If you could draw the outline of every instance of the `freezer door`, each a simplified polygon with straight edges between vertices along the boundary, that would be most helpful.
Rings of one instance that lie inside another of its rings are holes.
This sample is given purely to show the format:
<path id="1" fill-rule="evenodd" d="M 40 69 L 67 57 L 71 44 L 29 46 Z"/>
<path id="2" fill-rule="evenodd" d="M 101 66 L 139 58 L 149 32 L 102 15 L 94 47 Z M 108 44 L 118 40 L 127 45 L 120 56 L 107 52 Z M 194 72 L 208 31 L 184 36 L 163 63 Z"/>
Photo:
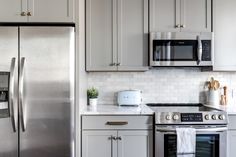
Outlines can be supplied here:
<path id="1" fill-rule="evenodd" d="M 74 157 L 74 75 L 74 29 L 71 27 L 20 27 L 20 63 L 19 92 L 20 127 L 20 157 Z"/>
<path id="2" fill-rule="evenodd" d="M 18 69 L 17 71 L 18 65 L 18 61 L 17 55 L 18 57 L 18 27 L 0 27 L 0 157 L 17 157 L 18 153 L 18 148 L 17 115 L 18 110 L 17 105 L 17 93 Z"/>

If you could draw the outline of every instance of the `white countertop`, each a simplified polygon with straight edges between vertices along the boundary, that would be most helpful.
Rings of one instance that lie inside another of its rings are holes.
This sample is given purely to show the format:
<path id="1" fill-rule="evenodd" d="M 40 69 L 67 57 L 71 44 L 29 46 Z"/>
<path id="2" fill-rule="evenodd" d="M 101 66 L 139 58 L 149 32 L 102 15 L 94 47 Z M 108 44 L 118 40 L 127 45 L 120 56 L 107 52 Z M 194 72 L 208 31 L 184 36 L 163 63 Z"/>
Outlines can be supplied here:
<path id="1" fill-rule="evenodd" d="M 153 115 L 154 113 L 148 106 L 144 105 L 140 105 L 139 107 L 133 106 L 126 106 L 108 105 L 97 105 L 97 108 L 92 108 L 88 106 L 86 107 L 88 108 L 83 109 L 80 114 L 83 115 Z"/>
<path id="2" fill-rule="evenodd" d="M 223 105 L 215 106 L 205 105 L 207 106 L 218 109 L 222 110 L 226 112 L 227 112 L 228 115 L 236 115 L 236 105 Z"/>

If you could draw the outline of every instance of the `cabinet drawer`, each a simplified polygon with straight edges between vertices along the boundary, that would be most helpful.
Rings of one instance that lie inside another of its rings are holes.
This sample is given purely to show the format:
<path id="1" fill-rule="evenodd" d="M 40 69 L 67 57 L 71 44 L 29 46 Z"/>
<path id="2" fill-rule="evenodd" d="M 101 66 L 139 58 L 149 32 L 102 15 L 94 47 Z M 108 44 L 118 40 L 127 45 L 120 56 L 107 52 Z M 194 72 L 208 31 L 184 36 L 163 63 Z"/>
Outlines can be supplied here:
<path id="1" fill-rule="evenodd" d="M 236 114 L 235 116 L 233 115 L 228 117 L 229 119 L 228 129 L 231 130 L 236 130 Z"/>
<path id="2" fill-rule="evenodd" d="M 82 128 L 83 130 L 87 130 L 96 129 L 94 130 L 103 129 L 152 129 L 153 127 L 153 117 L 151 116 L 82 116 Z"/>

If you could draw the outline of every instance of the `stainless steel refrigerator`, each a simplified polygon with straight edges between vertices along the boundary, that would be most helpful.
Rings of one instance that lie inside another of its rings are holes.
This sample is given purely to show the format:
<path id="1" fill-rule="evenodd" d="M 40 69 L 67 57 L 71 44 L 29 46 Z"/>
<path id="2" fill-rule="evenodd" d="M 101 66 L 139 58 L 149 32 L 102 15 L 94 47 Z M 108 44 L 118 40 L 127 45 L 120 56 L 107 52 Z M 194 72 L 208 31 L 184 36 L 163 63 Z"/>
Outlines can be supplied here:
<path id="1" fill-rule="evenodd" d="M 0 157 L 74 157 L 74 58 L 74 27 L 26 27 L 0 27 Z"/>

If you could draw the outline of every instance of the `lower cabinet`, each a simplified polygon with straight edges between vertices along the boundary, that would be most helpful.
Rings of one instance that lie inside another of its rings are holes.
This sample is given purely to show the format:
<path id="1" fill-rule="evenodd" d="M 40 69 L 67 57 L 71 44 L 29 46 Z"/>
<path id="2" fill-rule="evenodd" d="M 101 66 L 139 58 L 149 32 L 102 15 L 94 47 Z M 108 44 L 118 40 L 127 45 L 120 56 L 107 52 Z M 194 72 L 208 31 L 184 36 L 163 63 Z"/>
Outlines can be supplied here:
<path id="1" fill-rule="evenodd" d="M 150 131 L 118 131 L 118 157 L 152 157 L 152 136 L 152 132 Z"/>
<path id="2" fill-rule="evenodd" d="M 82 157 L 152 157 L 152 131 L 100 131 L 96 130 L 94 131 L 83 131 L 82 134 Z"/>
<path id="3" fill-rule="evenodd" d="M 117 132 L 115 131 L 83 131 L 82 136 L 82 157 L 117 157 L 117 147 L 113 144 L 117 145 L 113 139 L 112 138 L 117 136 Z"/>
<path id="4" fill-rule="evenodd" d="M 228 157 L 235 157 L 236 155 L 236 148 L 235 150 L 236 146 L 236 130 L 229 130 L 228 133 L 228 144 L 227 145 L 228 149 L 227 153 L 228 151 Z"/>
<path id="5" fill-rule="evenodd" d="M 227 157 L 235 157 L 236 155 L 236 148 L 235 150 L 236 146 L 236 115 L 230 115 L 228 116 L 229 120 L 228 126 L 227 139 Z"/>
<path id="6" fill-rule="evenodd" d="M 82 116 L 82 157 L 153 157 L 153 116 L 89 116 L 85 115 L 87 116 Z"/>

